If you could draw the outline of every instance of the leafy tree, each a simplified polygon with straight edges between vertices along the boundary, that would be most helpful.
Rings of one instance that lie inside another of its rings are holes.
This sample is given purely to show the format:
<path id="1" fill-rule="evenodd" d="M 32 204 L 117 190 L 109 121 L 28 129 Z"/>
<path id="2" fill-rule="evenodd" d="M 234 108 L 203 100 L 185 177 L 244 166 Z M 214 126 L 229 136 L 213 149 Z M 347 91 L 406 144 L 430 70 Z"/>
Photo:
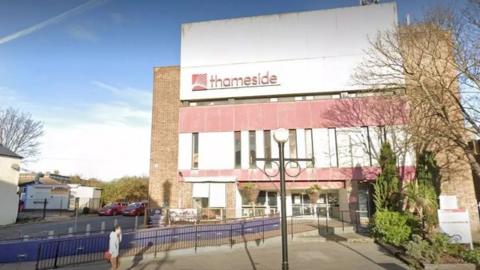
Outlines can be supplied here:
<path id="1" fill-rule="evenodd" d="M 375 206 L 377 210 L 394 210 L 398 209 L 399 197 L 399 180 L 397 172 L 396 163 L 396 157 L 389 143 L 384 141 L 381 148 L 380 153 L 379 163 L 381 168 L 381 173 L 377 177 L 376 181 L 374 185 L 374 200 Z"/>
<path id="2" fill-rule="evenodd" d="M 432 152 L 423 152 L 417 156 L 416 179 L 410 182 L 405 189 L 404 207 L 406 211 L 408 211 L 418 217 L 422 222 L 422 229 L 429 231 L 434 227 L 437 221 L 438 198 L 440 187 L 438 168 Z"/>
<path id="3" fill-rule="evenodd" d="M 405 200 L 406 210 L 418 217 L 422 222 L 422 229 L 425 230 L 430 231 L 434 226 L 437 222 L 437 211 L 438 207 L 436 191 L 432 185 L 428 183 L 421 183 L 417 180 L 414 180 L 407 185 L 405 192 Z"/>
<path id="4" fill-rule="evenodd" d="M 148 177 L 122 177 L 122 178 L 114 180 L 110 182 L 106 182 L 99 186 L 103 189 L 102 196 L 102 202 L 129 201 L 127 202 L 147 200 L 148 196 Z"/>
<path id="5" fill-rule="evenodd" d="M 433 153 L 427 151 L 417 155 L 416 174 L 416 178 L 419 184 L 426 184 L 430 185 L 434 187 L 438 197 L 440 193 L 440 188 L 439 169 L 435 159 Z"/>

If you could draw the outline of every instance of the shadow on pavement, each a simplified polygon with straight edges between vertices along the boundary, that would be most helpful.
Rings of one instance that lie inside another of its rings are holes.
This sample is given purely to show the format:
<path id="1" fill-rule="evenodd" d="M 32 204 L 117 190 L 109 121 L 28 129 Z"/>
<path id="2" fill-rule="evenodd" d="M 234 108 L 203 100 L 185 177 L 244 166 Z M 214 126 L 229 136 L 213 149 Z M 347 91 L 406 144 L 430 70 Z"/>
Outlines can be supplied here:
<path id="1" fill-rule="evenodd" d="M 379 266 L 385 269 L 390 270 L 406 270 L 409 268 L 406 268 L 397 264 L 393 263 L 378 263 L 367 256 L 345 244 L 337 241 L 336 243 L 354 252 L 370 262 Z"/>

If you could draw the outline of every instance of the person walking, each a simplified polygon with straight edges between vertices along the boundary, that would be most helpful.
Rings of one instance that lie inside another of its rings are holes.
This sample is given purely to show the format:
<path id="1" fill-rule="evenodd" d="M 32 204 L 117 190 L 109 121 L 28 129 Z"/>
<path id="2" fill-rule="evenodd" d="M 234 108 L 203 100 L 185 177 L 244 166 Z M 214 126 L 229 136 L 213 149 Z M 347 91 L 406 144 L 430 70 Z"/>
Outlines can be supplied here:
<path id="1" fill-rule="evenodd" d="M 109 245 L 110 261 L 112 268 L 110 269 L 114 270 L 118 269 L 119 263 L 118 256 L 119 258 L 119 252 L 120 244 L 122 240 L 122 237 L 121 228 L 119 224 L 115 225 L 114 229 L 110 234 L 109 241 Z"/>

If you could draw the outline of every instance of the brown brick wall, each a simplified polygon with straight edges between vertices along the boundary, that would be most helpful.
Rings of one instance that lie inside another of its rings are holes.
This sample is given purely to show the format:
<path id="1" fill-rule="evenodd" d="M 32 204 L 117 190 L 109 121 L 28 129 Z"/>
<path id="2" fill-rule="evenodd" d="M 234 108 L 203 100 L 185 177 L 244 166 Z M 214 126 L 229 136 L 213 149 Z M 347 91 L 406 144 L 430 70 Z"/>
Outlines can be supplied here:
<path id="1" fill-rule="evenodd" d="M 471 167 L 466 158 L 463 150 L 458 147 L 451 146 L 446 148 L 449 150 L 440 151 L 436 157 L 437 162 L 440 168 L 441 178 L 441 195 L 456 195 L 458 200 L 459 208 L 463 208 L 469 210 L 472 230 L 476 231 L 480 230 L 479 218 L 477 206 L 477 202 L 474 185 Z"/>
<path id="2" fill-rule="evenodd" d="M 226 186 L 227 191 L 226 198 L 227 202 L 226 203 L 226 218 L 235 218 L 236 198 L 236 183 L 227 183 Z"/>
<path id="3" fill-rule="evenodd" d="M 178 207 L 178 202 L 179 184 L 177 180 L 178 138 L 178 127 L 180 102 L 179 98 L 180 70 L 178 66 L 154 68 L 154 84 L 152 114 L 151 147 L 149 193 L 151 207 L 167 206 L 172 207 Z"/>
<path id="4" fill-rule="evenodd" d="M 183 182 L 179 184 L 180 190 L 180 196 L 179 207 L 182 208 L 191 208 L 193 207 L 193 203 L 192 194 L 193 184 L 191 183 Z"/>

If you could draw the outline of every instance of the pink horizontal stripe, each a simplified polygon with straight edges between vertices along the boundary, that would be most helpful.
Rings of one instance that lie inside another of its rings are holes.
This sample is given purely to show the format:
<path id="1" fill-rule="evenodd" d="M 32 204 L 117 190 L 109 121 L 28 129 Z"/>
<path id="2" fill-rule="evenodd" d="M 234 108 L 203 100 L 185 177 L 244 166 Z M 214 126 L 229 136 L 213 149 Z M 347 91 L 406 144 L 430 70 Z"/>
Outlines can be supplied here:
<path id="1" fill-rule="evenodd" d="M 288 102 L 225 105 L 192 107 L 181 107 L 179 114 L 179 133 L 200 132 L 216 132 L 240 130 L 261 130 L 282 128 L 313 128 L 346 127 L 401 124 L 406 123 L 407 119 L 406 105 L 401 98 L 365 97 L 361 98 L 319 100 Z"/>
<path id="2" fill-rule="evenodd" d="M 343 181 L 331 181 L 327 182 L 326 181 L 322 182 L 314 182 L 323 189 L 334 189 L 345 188 L 345 182 Z M 286 189 L 288 190 L 292 190 L 307 189 L 312 186 L 312 182 L 311 181 L 307 182 L 300 182 L 297 181 L 293 182 L 287 182 L 286 185 Z M 260 190 L 280 190 L 280 183 L 278 182 L 274 182 L 271 181 L 267 182 L 257 182 L 256 185 Z M 240 183 L 239 186 L 242 187 L 243 183 Z"/>
<path id="3" fill-rule="evenodd" d="M 314 168 L 302 169 L 301 173 L 296 177 L 287 176 L 286 181 L 332 181 L 355 180 L 374 180 L 380 171 L 378 167 L 355 167 L 353 168 Z M 182 181 L 184 177 L 210 177 L 235 176 L 239 182 L 260 181 L 279 181 L 279 177 L 277 176 L 270 178 L 265 175 L 260 169 L 232 169 L 230 170 L 179 170 L 179 180 Z M 400 174 L 402 179 L 413 179 L 415 172 L 414 166 L 408 166 L 400 168 Z M 291 168 L 287 168 L 287 172 L 292 176 L 297 174 L 297 169 Z M 271 176 L 275 174 L 275 172 L 271 172 Z"/>

